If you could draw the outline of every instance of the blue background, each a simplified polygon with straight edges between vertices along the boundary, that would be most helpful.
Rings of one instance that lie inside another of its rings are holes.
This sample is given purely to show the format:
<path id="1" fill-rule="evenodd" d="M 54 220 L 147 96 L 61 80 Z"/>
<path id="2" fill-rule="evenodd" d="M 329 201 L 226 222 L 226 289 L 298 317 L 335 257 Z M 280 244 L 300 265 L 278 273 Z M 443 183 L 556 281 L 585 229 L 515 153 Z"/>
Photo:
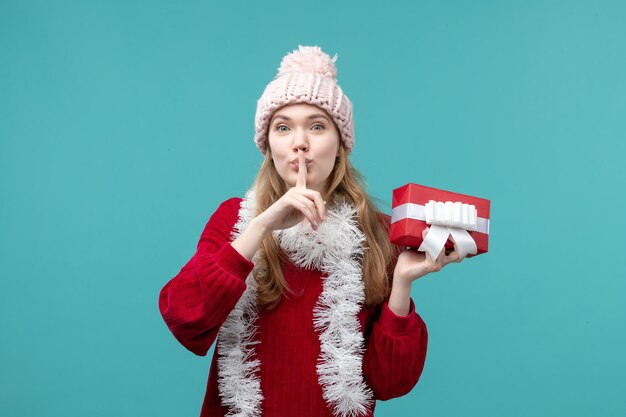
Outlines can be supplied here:
<path id="1" fill-rule="evenodd" d="M 161 319 L 157 304 L 159 290 L 193 254 L 203 226 L 222 200 L 245 194 L 263 160 L 253 143 L 255 103 L 286 54 L 301 45 L 318 45 L 337 60 L 339 83 L 354 104 L 356 145 L 351 160 L 367 179 L 369 193 L 385 202 L 379 208 L 390 213 L 391 189 L 412 182 L 492 199 L 490 252 L 414 282 L 411 294 L 430 331 L 427 363 L 418 385 L 406 396 L 377 404 L 378 416 L 626 416 L 624 217 L 626 81 L 626 3 L 618 1 L 474 1 L 384 2 L 102 1 L 0 1 L 0 415 L 5 416 L 198 416 L 212 354 L 198 358 L 177 343 Z"/>

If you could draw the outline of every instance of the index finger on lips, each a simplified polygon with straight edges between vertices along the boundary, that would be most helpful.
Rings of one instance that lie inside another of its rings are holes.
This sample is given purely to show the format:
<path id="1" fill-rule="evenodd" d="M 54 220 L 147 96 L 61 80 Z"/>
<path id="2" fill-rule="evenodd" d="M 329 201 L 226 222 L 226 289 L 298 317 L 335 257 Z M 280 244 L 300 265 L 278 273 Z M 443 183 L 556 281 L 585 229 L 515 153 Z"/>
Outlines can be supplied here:
<path id="1" fill-rule="evenodd" d="M 298 166 L 298 175 L 296 185 L 298 187 L 306 188 L 306 181 L 307 171 L 304 154 L 300 151 L 298 153 L 298 161 L 299 159 Z"/>

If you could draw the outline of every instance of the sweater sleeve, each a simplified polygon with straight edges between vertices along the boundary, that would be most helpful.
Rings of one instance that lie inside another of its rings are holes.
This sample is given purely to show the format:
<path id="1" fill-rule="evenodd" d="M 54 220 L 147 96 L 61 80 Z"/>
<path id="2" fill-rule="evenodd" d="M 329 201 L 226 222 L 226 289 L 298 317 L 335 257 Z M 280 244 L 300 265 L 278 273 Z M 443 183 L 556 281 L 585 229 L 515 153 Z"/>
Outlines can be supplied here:
<path id="1" fill-rule="evenodd" d="M 428 335 L 426 325 L 420 316 L 416 313 L 414 303 L 411 298 L 410 303 L 410 313 L 406 316 L 398 316 L 389 308 L 387 300 L 379 308 L 379 315 L 373 321 L 366 343 L 363 367 L 365 378 L 372 390 L 376 399 L 385 400 L 402 396 L 410 392 L 417 383 L 422 373 L 424 367 L 427 349 Z"/>
<path id="2" fill-rule="evenodd" d="M 373 308 L 365 324 L 365 350 L 363 360 L 363 372 L 366 380 L 373 391 L 375 398 L 379 400 L 387 400 L 405 395 L 410 392 L 417 383 L 423 371 L 426 356 L 428 340 L 427 326 L 415 309 L 414 301 L 410 297 L 410 310 L 407 316 L 400 316 L 394 313 L 389 307 L 387 298 L 384 302 Z M 387 269 L 387 280 L 393 286 L 393 273 L 397 259 L 403 248 L 393 244 L 394 253 Z M 381 213 L 381 222 L 389 233 L 390 216 Z"/>
<path id="3" fill-rule="evenodd" d="M 247 287 L 245 281 L 255 265 L 231 246 L 231 231 L 238 218 L 239 198 L 232 198 L 223 202 L 209 220 L 202 233 L 195 253 L 175 277 L 171 278 L 160 291 L 158 304 L 161 315 L 172 334 L 186 349 L 199 356 L 205 356 L 217 337 L 219 329 L 235 306 Z"/>

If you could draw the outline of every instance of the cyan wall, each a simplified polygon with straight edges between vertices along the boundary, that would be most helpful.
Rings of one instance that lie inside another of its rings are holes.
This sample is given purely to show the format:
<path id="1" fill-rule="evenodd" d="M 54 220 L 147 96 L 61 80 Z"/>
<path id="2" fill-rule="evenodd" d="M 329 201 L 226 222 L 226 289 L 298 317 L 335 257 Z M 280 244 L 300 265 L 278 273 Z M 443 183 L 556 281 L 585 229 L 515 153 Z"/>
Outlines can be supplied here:
<path id="1" fill-rule="evenodd" d="M 352 161 L 367 179 L 370 193 L 386 202 L 380 208 L 390 213 L 391 189 L 412 182 L 492 199 L 490 252 L 414 282 L 411 295 L 430 332 L 427 363 L 419 383 L 408 396 L 377 404 L 379 416 L 564 416 L 626 416 L 625 335 L 624 211 L 626 83 L 626 3 L 619 1 L 389 1 L 246 2 L 242 1 L 0 1 L 0 9 L 0 416 L 198 416 L 212 354 L 197 358 L 176 342 L 161 319 L 156 305 L 159 290 L 193 254 L 203 226 L 222 200 L 245 193 L 262 161 L 253 141 L 255 102 L 276 72 L 282 56 L 302 45 L 318 45 L 337 58 L 339 83 L 354 104 L 356 141 Z"/>

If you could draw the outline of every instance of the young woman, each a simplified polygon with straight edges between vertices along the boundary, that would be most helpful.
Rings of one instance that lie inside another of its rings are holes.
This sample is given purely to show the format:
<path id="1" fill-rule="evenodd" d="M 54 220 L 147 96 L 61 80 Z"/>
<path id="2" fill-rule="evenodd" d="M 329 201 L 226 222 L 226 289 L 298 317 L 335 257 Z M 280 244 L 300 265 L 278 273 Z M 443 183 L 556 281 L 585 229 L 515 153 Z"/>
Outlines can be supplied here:
<path id="1" fill-rule="evenodd" d="M 255 143 L 265 157 L 257 178 L 243 198 L 234 197 L 222 202 L 203 229 L 195 255 L 160 291 L 159 306 L 163 319 L 179 343 L 197 355 L 204 356 L 217 338 L 217 342 L 211 365 L 201 416 L 373 416 L 376 400 L 386 400 L 407 394 L 417 384 L 425 363 L 428 336 L 425 323 L 417 313 L 409 291 L 414 280 L 458 260 L 457 249 L 448 255 L 443 251 L 434 262 L 427 254 L 393 245 L 389 242 L 390 217 L 378 211 L 365 190 L 362 177 L 347 158 L 354 145 L 352 104 L 337 84 L 335 61 L 318 47 L 300 47 L 283 58 L 279 71 L 257 102 Z"/>

